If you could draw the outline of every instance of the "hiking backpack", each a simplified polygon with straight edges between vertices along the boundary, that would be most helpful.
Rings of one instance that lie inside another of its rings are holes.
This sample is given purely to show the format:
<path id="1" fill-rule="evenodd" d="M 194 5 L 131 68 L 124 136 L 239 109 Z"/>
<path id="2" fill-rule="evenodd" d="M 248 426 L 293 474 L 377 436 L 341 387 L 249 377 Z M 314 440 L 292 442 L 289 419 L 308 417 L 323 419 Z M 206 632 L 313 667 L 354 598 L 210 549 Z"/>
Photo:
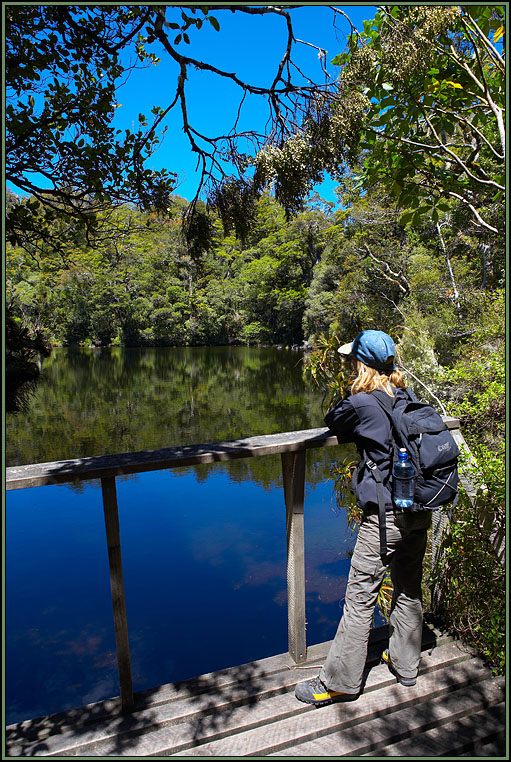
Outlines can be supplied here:
<path id="1" fill-rule="evenodd" d="M 413 401 L 407 393 L 408 399 L 391 398 L 384 391 L 376 390 L 371 393 L 390 420 L 391 426 L 393 449 L 391 456 L 391 474 L 393 464 L 398 458 L 399 448 L 405 448 L 409 458 L 415 469 L 415 485 L 414 506 L 409 510 L 433 510 L 451 502 L 456 505 L 458 493 L 458 459 L 460 452 L 458 447 L 442 418 L 431 405 L 418 401 Z M 386 556 L 385 515 L 381 474 L 373 462 L 367 461 L 368 466 L 376 480 L 379 506 L 380 530 L 380 553 Z"/>

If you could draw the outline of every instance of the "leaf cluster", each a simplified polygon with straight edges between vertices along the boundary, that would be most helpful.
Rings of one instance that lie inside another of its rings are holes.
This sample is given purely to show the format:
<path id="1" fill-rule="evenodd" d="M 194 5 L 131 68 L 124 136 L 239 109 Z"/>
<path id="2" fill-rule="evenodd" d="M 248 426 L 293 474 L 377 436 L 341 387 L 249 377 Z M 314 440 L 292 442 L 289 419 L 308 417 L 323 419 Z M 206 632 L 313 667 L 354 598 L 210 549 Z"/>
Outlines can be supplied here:
<path id="1" fill-rule="evenodd" d="M 418 225 L 422 216 L 430 216 L 435 223 L 442 212 L 448 211 L 448 199 L 457 199 L 470 209 L 475 226 L 497 232 L 490 209 L 502 199 L 504 190 L 504 157 L 505 135 L 503 122 L 504 100 L 504 59 L 495 46 L 500 37 L 504 18 L 502 7 L 395 6 L 380 10 L 358 39 L 351 39 L 350 50 L 333 60 L 343 67 L 340 78 L 365 94 L 370 101 L 365 118 L 365 130 L 361 143 L 363 163 L 359 179 L 365 188 L 381 182 L 392 192 L 399 207 L 405 210 L 401 221 Z M 493 32 L 493 43 L 488 36 Z"/>
<path id="2" fill-rule="evenodd" d="M 489 531 L 493 523 L 482 526 L 478 515 L 468 501 L 462 499 L 451 515 L 448 530 L 442 541 L 439 564 L 431 579 L 440 589 L 444 622 L 456 635 L 475 647 L 497 674 L 504 674 L 506 659 L 506 623 L 505 570 L 496 557 Z"/>
<path id="3" fill-rule="evenodd" d="M 7 220 L 7 238 L 14 245 L 24 245 L 37 231 L 51 237 L 52 223 L 65 212 L 84 230 L 95 230 L 97 213 L 116 203 L 135 202 L 146 208 L 166 210 L 174 182 L 173 172 L 144 170 L 144 162 L 159 142 L 154 123 L 149 128 L 144 114 L 139 117 L 139 130 L 122 132 L 115 129 L 112 122 L 115 109 L 121 106 L 117 101 L 117 89 L 130 68 L 121 62 L 120 52 L 132 43 L 147 19 L 148 10 L 138 6 L 112 7 L 10 5 L 6 15 L 6 56 L 8 72 L 6 82 L 6 179 L 19 189 L 33 196 L 30 204 L 18 204 L 9 209 Z M 149 64 L 155 62 L 154 55 L 139 51 L 139 61 Z"/>

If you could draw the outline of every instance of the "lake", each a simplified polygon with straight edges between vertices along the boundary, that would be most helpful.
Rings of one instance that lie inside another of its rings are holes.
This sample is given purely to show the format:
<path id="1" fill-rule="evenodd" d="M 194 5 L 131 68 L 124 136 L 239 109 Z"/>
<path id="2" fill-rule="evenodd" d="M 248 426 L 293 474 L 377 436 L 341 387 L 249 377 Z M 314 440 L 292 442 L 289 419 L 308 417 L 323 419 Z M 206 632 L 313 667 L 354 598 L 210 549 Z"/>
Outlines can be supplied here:
<path id="1" fill-rule="evenodd" d="M 280 455 L 117 478 L 123 565 L 134 690 L 149 688 L 287 651 L 286 527 Z M 302 352 L 278 348 L 196 347 L 192 348 L 159 348 L 57 349 L 43 362 L 41 378 L 28 410 L 6 420 L 6 461 L 12 465 L 190 444 L 323 426 L 322 394 L 302 380 Z M 40 487 L 6 493 L 5 660 L 5 707 L 7 724 L 119 695 L 108 562 L 100 484 L 93 482 L 71 486 Z M 333 462 L 356 454 L 349 445 L 307 451 L 305 512 L 307 645 L 331 639 L 337 629 L 354 540 L 343 510 L 336 508 L 330 469 Z"/>

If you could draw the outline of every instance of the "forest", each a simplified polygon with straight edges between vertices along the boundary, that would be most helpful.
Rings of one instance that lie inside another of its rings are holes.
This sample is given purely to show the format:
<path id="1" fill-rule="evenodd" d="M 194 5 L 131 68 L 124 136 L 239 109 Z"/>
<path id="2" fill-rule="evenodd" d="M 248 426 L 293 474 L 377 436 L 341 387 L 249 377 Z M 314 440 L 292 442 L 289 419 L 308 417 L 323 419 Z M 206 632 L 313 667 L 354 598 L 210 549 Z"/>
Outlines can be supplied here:
<path id="1" fill-rule="evenodd" d="M 25 324 L 43 331 L 50 342 L 59 345 L 166 345 L 265 344 L 301 345 L 326 332 L 345 338 L 366 327 L 383 326 L 387 331 L 403 333 L 416 348 L 422 340 L 427 356 L 438 357 L 441 366 L 450 362 L 473 334 L 483 314 L 494 309 L 504 286 L 504 238 L 475 235 L 470 219 L 465 221 L 456 206 L 444 214 L 440 225 L 425 217 L 418 227 L 401 222 L 399 210 L 382 187 L 362 193 L 338 187 L 339 204 L 328 203 L 315 194 L 292 220 L 268 191 L 255 202 L 250 228 L 244 241 L 224 232 L 219 216 L 209 213 L 213 231 L 210 248 L 201 250 L 188 245 L 182 231 L 182 217 L 189 203 L 173 195 L 171 216 L 164 219 L 126 205 L 105 212 L 109 217 L 110 236 L 90 247 L 84 239 L 62 249 L 29 251 L 9 246 L 6 267 L 8 304 Z"/>
<path id="2" fill-rule="evenodd" d="M 164 17 L 170 7 L 90 8 L 77 37 L 66 6 L 10 9 L 7 53 L 11 70 L 7 124 L 7 177 L 21 193 L 7 192 L 7 250 L 6 267 L 7 359 L 19 368 L 52 345 L 117 346 L 263 345 L 299 346 L 308 349 L 308 375 L 332 394 L 339 392 L 335 348 L 366 328 L 382 329 L 396 337 L 398 360 L 421 395 L 440 400 L 446 412 L 460 418 L 464 434 L 477 461 L 478 479 L 487 486 L 484 499 L 497 524 L 505 519 L 504 452 L 505 430 L 505 6 L 384 6 L 360 33 L 353 29 L 346 50 L 332 59 L 339 73 L 328 87 L 292 89 L 282 66 L 272 87 L 263 93 L 272 102 L 274 128 L 251 157 L 236 151 L 233 138 L 229 143 L 230 156 L 244 175 L 213 177 L 217 148 L 196 146 L 210 191 L 189 201 L 176 194 L 171 173 L 142 171 L 140 162 L 155 148 L 156 132 L 145 123 L 118 144 L 108 123 L 114 109 L 114 80 L 122 74 L 116 52 L 139 36 L 137 52 L 142 61 L 153 55 L 143 46 L 158 38 L 182 68 L 175 101 L 185 104 L 184 73 L 198 63 L 181 52 L 189 31 L 209 16 L 208 8 L 186 7 L 177 23 Z M 448 547 L 447 577 L 457 568 L 466 578 L 463 593 L 449 586 L 453 627 L 472 636 L 498 670 L 502 668 L 505 606 L 503 572 L 465 504 L 460 506 L 460 524 Z M 326 172 L 338 182 L 336 203 L 325 201 L 313 190 Z M 31 184 L 24 174 L 32 167 L 42 168 L 55 184 L 52 193 Z M 74 60 L 89 46 L 84 65 L 64 58 L 60 40 L 75 44 Z M 41 72 L 70 76 L 74 72 L 74 85 L 48 85 Z M 54 30 L 54 45 L 34 44 L 41 28 Z M 92 83 L 99 66 L 111 79 L 103 90 Z M 287 14 L 286 9 L 263 6 L 260 11 L 240 7 L 239 12 Z M 291 107 L 284 104 L 282 92 L 299 93 Z M 47 99 L 40 113 L 30 88 Z M 196 132 L 186 121 L 183 129 L 195 142 Z M 163 112 L 156 108 L 152 127 L 159 123 Z M 479 585 L 470 584 L 477 569 Z"/>

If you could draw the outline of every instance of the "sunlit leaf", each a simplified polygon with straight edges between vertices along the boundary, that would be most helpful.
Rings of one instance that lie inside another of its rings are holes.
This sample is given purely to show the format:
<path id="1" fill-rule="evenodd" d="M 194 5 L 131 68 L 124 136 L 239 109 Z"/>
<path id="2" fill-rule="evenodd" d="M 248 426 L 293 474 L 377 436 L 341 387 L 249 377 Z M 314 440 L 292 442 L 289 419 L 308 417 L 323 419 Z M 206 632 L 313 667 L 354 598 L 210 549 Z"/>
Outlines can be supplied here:
<path id="1" fill-rule="evenodd" d="M 503 35 L 505 30 L 503 25 L 502 25 L 495 31 L 494 36 L 494 42 L 498 42 L 501 38 Z"/>

